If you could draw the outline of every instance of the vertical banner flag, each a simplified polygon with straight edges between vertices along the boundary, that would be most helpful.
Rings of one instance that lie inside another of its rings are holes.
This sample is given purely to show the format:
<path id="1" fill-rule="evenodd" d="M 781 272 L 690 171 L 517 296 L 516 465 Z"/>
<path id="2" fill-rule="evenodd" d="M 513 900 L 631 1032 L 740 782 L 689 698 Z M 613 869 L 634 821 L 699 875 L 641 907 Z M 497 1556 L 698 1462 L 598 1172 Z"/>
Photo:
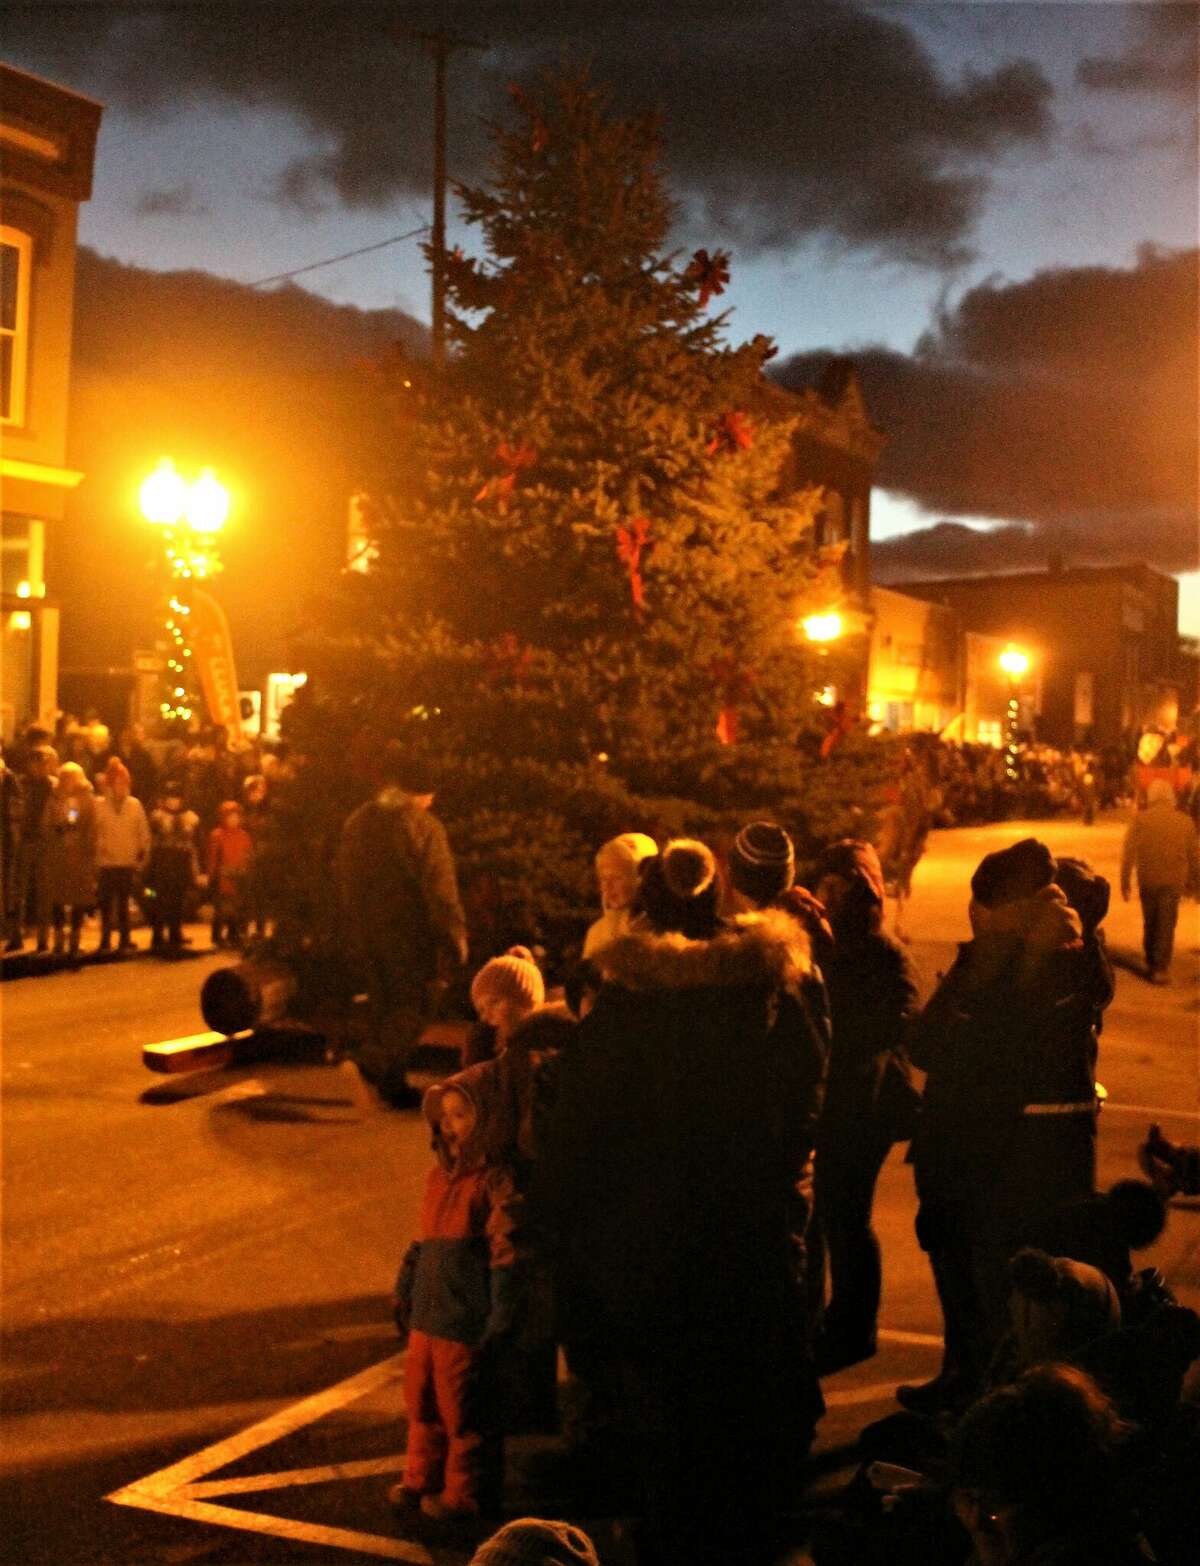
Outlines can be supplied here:
<path id="1" fill-rule="evenodd" d="M 238 683 L 228 622 L 223 608 L 209 593 L 194 588 L 191 594 L 190 640 L 211 722 L 227 728 L 231 739 L 241 737 L 241 713 Z"/>

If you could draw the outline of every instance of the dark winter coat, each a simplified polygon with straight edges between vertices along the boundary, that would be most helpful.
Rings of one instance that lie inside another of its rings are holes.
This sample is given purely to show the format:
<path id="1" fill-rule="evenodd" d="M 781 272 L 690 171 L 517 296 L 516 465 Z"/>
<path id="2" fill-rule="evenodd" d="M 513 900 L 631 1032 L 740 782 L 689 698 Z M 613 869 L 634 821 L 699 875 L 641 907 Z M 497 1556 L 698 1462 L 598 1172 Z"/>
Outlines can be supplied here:
<path id="1" fill-rule="evenodd" d="M 958 957 L 917 1022 L 912 1039 L 913 1060 L 928 1073 L 921 1122 L 912 1146 L 918 1190 L 923 1203 L 946 1203 L 1008 1225 L 1089 1194 L 1093 1186 L 1095 1122 L 1093 967 L 1080 940 L 1078 921 L 1055 886 L 1002 910 L 1005 928 L 984 930 L 960 947 Z"/>
<path id="2" fill-rule="evenodd" d="M 437 977 L 439 955 L 461 963 L 466 955 L 466 922 L 459 895 L 453 858 L 443 824 L 396 787 L 388 787 L 350 816 L 344 826 L 336 860 L 337 883 L 352 945 L 362 955 L 378 955 L 420 984 Z"/>
<path id="3" fill-rule="evenodd" d="M 158 895 L 172 896 L 190 892 L 198 877 L 197 840 L 200 822 L 196 813 L 188 808 L 170 809 L 163 805 L 150 812 L 151 851 L 147 882 Z"/>
<path id="4" fill-rule="evenodd" d="M 45 803 L 42 820 L 42 836 L 45 843 L 44 873 L 46 898 L 50 904 L 58 906 L 87 907 L 94 903 L 96 891 L 96 825 L 94 800 L 91 791 L 68 793 L 56 789 Z"/>
<path id="5" fill-rule="evenodd" d="M 645 930 L 627 934 L 596 955 L 606 985 L 559 1063 L 558 1099 L 549 1140 L 535 1176 L 535 1218 L 556 1240 L 574 1300 L 596 1307 L 616 1339 L 630 1343 L 721 1335 L 735 1322 L 738 1335 L 776 1336 L 797 1306 L 792 1259 L 794 1185 L 811 1152 L 824 1075 L 824 1051 L 800 1000 L 799 984 L 810 969 L 806 939 L 793 918 L 769 911 L 742 916 L 708 941 Z"/>
<path id="6" fill-rule="evenodd" d="M 886 1092 L 880 1097 L 887 1071 L 894 1069 L 907 1075 L 907 1034 L 919 1006 L 915 970 L 906 950 L 884 933 L 877 931 L 838 941 L 824 971 L 832 1021 L 832 1042 L 821 1135 L 853 1135 L 878 1122 L 884 1131 L 889 1108 Z"/>

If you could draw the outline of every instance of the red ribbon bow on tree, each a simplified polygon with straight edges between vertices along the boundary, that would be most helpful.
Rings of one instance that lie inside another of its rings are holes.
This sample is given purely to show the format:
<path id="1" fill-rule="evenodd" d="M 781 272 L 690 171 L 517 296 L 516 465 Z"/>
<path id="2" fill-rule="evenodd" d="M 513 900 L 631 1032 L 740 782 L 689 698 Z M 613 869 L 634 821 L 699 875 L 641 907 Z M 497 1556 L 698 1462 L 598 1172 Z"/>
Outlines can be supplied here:
<path id="1" fill-rule="evenodd" d="M 475 503 L 481 503 L 489 499 L 496 499 L 502 513 L 506 511 L 508 502 L 513 490 L 517 473 L 522 469 L 533 465 L 537 459 L 537 449 L 523 442 L 516 447 L 503 440 L 494 451 L 494 460 L 503 471 L 485 482 L 473 498 Z"/>
<path id="2" fill-rule="evenodd" d="M 684 273 L 684 280 L 697 286 L 699 290 L 699 304 L 701 308 L 706 306 L 710 297 L 723 294 L 726 284 L 730 281 L 729 258 L 726 253 L 719 251 L 710 256 L 707 249 L 700 249 L 695 252 L 689 265 Z"/>
<path id="3" fill-rule="evenodd" d="M 640 566 L 641 558 L 651 539 L 651 527 L 648 519 L 640 515 L 631 519 L 628 525 L 620 524 L 616 530 L 616 550 L 618 558 L 628 571 L 632 601 L 636 615 L 640 616 L 644 608 L 644 587 Z"/>
<path id="4" fill-rule="evenodd" d="M 739 722 L 735 703 L 746 696 L 754 686 L 756 677 L 753 670 L 742 668 L 733 656 L 714 660 L 709 667 L 709 673 L 722 692 L 722 704 L 718 714 L 715 731 L 719 742 L 726 745 L 736 743 L 739 730 Z"/>
<path id="5" fill-rule="evenodd" d="M 744 412 L 735 409 L 721 415 L 705 448 L 705 453 L 710 457 L 723 450 L 730 452 L 749 449 L 753 444 L 753 428 Z"/>

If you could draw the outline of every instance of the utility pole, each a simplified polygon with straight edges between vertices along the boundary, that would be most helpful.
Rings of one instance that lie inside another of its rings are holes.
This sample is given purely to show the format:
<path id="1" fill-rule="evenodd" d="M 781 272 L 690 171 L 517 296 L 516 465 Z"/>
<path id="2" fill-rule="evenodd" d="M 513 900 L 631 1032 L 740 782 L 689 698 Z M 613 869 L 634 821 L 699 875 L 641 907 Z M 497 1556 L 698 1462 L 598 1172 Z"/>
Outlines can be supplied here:
<path id="1" fill-rule="evenodd" d="M 487 46 L 481 41 L 443 31 L 431 32 L 414 31 L 406 34 L 426 45 L 434 60 L 434 126 L 433 203 L 431 233 L 431 289 L 432 357 L 434 365 L 440 367 L 445 359 L 445 283 L 446 135 L 447 61 L 453 51 L 467 49 L 482 49 Z"/>

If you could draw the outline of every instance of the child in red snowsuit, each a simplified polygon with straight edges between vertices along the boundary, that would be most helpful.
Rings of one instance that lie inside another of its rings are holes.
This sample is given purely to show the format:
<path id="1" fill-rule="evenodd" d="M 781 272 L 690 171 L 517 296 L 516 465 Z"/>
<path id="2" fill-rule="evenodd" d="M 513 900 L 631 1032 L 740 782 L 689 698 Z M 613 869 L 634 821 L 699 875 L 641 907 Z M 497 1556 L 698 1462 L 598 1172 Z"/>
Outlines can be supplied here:
<path id="1" fill-rule="evenodd" d="M 408 1438 L 404 1480 L 389 1493 L 393 1504 L 441 1520 L 474 1516 L 500 1498 L 502 1451 L 492 1373 L 496 1348 L 513 1319 L 514 1217 L 517 1199 L 512 1172 L 497 1156 L 488 1128 L 497 1118 L 485 1099 L 489 1086 L 453 1078 L 426 1093 L 423 1111 L 434 1130 L 436 1161 L 428 1176 L 416 1240 L 404 1258 L 396 1288 L 398 1319 L 408 1321 L 408 1348 L 405 1378 Z"/>
<path id="2" fill-rule="evenodd" d="M 254 852 L 254 841 L 241 823 L 241 809 L 235 801 L 225 801 L 219 811 L 220 825 L 213 829 L 209 837 L 207 870 L 213 913 L 211 934 L 214 947 L 238 945 L 241 941 L 245 890 Z"/>

